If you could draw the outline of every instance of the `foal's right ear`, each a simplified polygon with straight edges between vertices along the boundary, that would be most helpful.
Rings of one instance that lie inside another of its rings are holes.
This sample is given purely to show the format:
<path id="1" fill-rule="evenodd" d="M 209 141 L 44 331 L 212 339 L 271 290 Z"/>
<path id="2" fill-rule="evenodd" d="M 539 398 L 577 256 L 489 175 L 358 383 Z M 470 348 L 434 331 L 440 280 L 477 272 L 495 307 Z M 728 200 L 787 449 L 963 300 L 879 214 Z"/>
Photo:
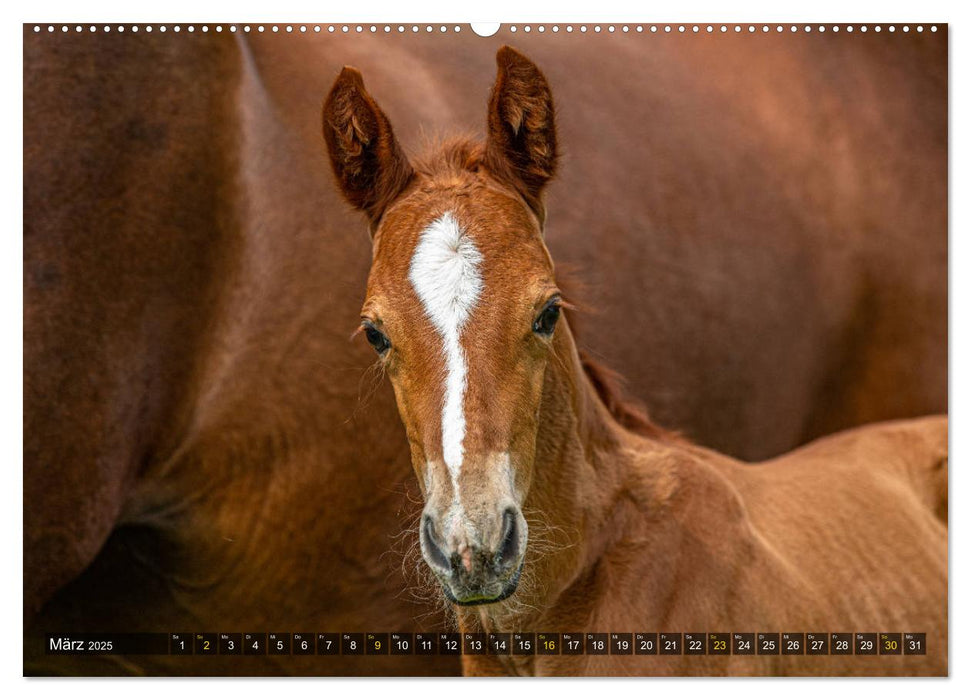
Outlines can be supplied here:
<path id="1" fill-rule="evenodd" d="M 502 46 L 497 53 L 497 76 L 489 104 L 486 164 L 493 173 L 513 183 L 542 219 L 543 215 L 542 191 L 555 172 L 558 158 L 556 138 L 555 113 L 551 89 L 543 73 L 529 58 L 508 46 Z"/>
<path id="2" fill-rule="evenodd" d="M 361 73 L 353 67 L 344 67 L 334 84 L 324 104 L 322 117 L 324 138 L 326 142 L 332 168 L 343 194 L 350 203 L 367 214 L 373 231 L 386 208 L 407 185 L 413 175 L 413 170 L 394 136 L 390 122 L 365 89 Z"/>

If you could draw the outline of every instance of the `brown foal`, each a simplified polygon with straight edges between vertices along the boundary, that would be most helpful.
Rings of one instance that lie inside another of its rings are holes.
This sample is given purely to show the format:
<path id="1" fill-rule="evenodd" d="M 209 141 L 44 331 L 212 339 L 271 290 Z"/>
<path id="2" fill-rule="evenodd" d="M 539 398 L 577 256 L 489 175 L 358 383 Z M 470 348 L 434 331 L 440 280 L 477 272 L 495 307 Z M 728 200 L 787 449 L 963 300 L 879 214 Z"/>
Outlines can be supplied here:
<path id="1" fill-rule="evenodd" d="M 584 365 L 561 309 L 565 305 L 543 237 L 543 189 L 555 172 L 557 156 L 553 101 L 546 78 L 528 58 L 505 46 L 497 55 L 498 75 L 489 104 L 487 143 L 449 142 L 425 160 L 409 161 L 356 69 L 344 68 L 324 105 L 324 133 L 336 177 L 347 200 L 367 214 L 373 236 L 373 256 L 361 324 L 393 386 L 425 504 L 420 526 L 421 553 L 455 608 L 462 631 L 606 632 L 667 631 L 926 632 L 926 656 L 464 656 L 466 674 L 945 674 L 947 670 L 947 421 L 942 417 L 878 424 L 827 437 L 771 461 L 751 465 L 691 444 L 644 421 L 617 420 L 621 405 L 608 394 L 597 370 Z"/>

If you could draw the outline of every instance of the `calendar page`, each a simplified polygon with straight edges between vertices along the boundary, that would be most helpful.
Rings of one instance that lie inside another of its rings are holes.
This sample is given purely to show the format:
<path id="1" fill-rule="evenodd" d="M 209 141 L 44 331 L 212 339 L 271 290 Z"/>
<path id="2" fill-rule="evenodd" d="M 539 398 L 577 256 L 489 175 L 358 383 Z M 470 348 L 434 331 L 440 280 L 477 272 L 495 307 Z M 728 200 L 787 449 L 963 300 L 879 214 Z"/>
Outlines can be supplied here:
<path id="1" fill-rule="evenodd" d="M 944 23 L 504 23 L 207 23 L 103 23 L 23 25 L 23 412 L 24 676 L 948 676 L 948 25 Z"/>

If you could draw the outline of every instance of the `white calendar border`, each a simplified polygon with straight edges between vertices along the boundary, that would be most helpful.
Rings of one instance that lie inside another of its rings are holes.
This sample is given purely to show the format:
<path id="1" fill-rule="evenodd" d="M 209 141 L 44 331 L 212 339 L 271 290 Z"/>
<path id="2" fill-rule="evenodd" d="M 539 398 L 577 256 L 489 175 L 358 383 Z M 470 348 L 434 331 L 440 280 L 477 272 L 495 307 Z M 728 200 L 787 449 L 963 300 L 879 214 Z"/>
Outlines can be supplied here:
<path id="1" fill-rule="evenodd" d="M 377 679 L 331 680 L 324 685 L 313 679 L 254 682 L 250 679 L 196 680 L 192 679 L 47 681 L 21 678 L 22 578 L 22 240 L 22 110 L 13 96 L 22 95 L 22 22 L 122 21 L 127 22 L 297 21 L 462 23 L 500 20 L 519 23 L 697 22 L 822 23 L 950 23 L 951 60 L 950 151 L 951 356 L 971 358 L 968 311 L 971 301 L 971 222 L 968 198 L 971 132 L 968 76 L 971 71 L 971 26 L 957 3 L 928 0 L 909 2 L 890 0 L 863 6 L 841 0 L 816 0 L 797 7 L 766 1 L 640 4 L 619 0 L 597 0 L 586 7 L 567 6 L 562 2 L 524 2 L 518 0 L 406 3 L 375 0 L 365 3 L 332 3 L 283 0 L 262 3 L 169 1 L 164 3 L 52 1 L 5 6 L 2 44 L 5 89 L 3 154 L 5 212 L 20 212 L 3 237 L 0 275 L 4 330 L 2 357 L 4 398 L 0 418 L 7 455 L 3 471 L 3 493 L 11 494 L 2 515 L 3 552 L 20 555 L 3 569 L 2 660 L 7 697 L 34 696 L 62 700 L 94 692 L 100 697 L 127 697 L 136 691 L 144 700 L 211 693 L 227 682 L 235 699 L 263 698 L 280 693 L 355 695 L 407 698 L 454 693 L 464 698 L 490 698 L 511 690 L 494 682 L 451 679 L 421 681 Z M 663 681 L 645 679 L 555 680 L 549 685 L 516 688 L 515 692 L 556 694 L 557 698 L 592 697 L 605 691 L 631 698 L 633 694 L 736 693 L 747 697 L 795 700 L 876 692 L 889 699 L 910 698 L 930 692 L 939 697 L 971 696 L 971 644 L 964 635 L 971 633 L 968 608 L 960 596 L 951 595 L 950 680 L 877 681 L 859 680 L 729 680 L 692 679 Z M 968 585 L 968 479 L 963 458 L 971 431 L 971 417 L 965 408 L 971 388 L 967 366 L 950 366 L 951 458 L 951 592 Z"/>

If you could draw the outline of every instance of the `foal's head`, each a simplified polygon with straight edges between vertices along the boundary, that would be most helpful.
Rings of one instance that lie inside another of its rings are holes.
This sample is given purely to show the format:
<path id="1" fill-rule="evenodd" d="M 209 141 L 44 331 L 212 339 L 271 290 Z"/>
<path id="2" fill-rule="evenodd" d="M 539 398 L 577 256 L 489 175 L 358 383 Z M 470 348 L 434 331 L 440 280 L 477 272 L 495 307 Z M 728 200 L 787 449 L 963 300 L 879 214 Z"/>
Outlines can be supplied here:
<path id="1" fill-rule="evenodd" d="M 362 329 L 391 379 L 425 501 L 420 530 L 422 553 L 452 601 L 469 605 L 500 601 L 516 590 L 527 544 L 527 527 L 521 508 L 531 483 L 544 374 L 551 352 L 561 305 L 551 261 L 542 239 L 542 191 L 556 165 L 553 103 L 548 83 L 534 63 L 506 46 L 497 54 L 498 74 L 489 105 L 486 145 L 453 144 L 423 163 L 410 164 L 395 139 L 389 121 L 365 89 L 359 71 L 345 67 L 323 106 L 323 129 L 335 175 L 346 198 L 369 216 L 373 238 L 373 258 L 362 315 Z"/>

